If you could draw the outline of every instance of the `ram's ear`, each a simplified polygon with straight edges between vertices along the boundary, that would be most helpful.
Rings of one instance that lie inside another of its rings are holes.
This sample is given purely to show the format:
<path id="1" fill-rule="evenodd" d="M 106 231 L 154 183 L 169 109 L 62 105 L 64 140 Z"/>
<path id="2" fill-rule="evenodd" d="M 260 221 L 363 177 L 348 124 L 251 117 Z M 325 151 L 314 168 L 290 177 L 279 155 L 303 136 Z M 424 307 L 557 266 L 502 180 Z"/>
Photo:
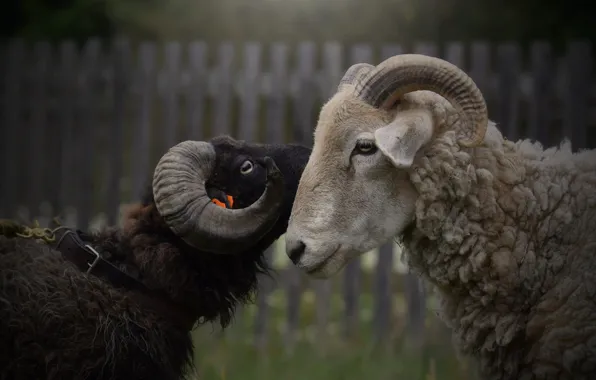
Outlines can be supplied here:
<path id="1" fill-rule="evenodd" d="M 375 131 L 375 138 L 376 144 L 380 151 L 398 168 L 408 168 L 412 165 L 415 156 L 421 147 L 431 140 L 433 133 L 433 122 L 431 114 L 427 112 L 406 111 L 398 114 L 393 122 Z"/>

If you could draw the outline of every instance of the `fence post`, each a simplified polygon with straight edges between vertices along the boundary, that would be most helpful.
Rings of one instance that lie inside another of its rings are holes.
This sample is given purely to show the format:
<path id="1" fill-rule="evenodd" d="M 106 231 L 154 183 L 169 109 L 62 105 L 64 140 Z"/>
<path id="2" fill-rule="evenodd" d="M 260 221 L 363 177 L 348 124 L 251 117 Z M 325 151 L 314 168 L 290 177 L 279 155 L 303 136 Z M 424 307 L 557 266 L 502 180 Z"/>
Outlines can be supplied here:
<path id="1" fill-rule="evenodd" d="M 72 99 L 76 93 L 78 76 L 77 65 L 77 53 L 76 46 L 74 41 L 65 41 L 60 46 L 60 89 L 58 96 L 60 100 L 59 105 L 59 112 L 61 116 L 58 119 L 60 134 L 60 151 L 59 162 L 60 160 L 59 200 L 55 208 L 55 212 L 61 217 L 74 207 L 74 202 L 76 187 L 72 174 L 75 169 L 75 161 L 76 153 L 74 152 L 75 140 L 75 101 Z"/>
<path id="2" fill-rule="evenodd" d="M 230 135 L 231 133 L 232 95 L 234 74 L 232 72 L 234 60 L 234 45 L 231 43 L 225 43 L 219 46 L 218 55 L 218 65 L 215 71 L 217 80 L 214 90 L 214 110 L 212 130 L 214 136 L 223 135 Z"/>
<path id="3" fill-rule="evenodd" d="M 553 140 L 546 126 L 551 123 L 553 114 L 551 104 L 553 95 L 552 74 L 555 68 L 550 45 L 545 42 L 537 42 L 532 45 L 530 54 L 531 58 L 532 91 L 530 96 L 528 126 L 527 137 L 536 139 L 545 146 L 550 146 Z"/>
<path id="4" fill-rule="evenodd" d="M 7 61 L 5 67 L 4 94 L 3 125 L 4 125 L 2 138 L 4 142 L 1 162 L 3 175 L 7 178 L 12 178 L 12 181 L 3 181 L 0 185 L 0 206 L 3 217 L 10 218 L 16 216 L 16 211 L 21 200 L 20 190 L 28 185 L 26 181 L 28 177 L 24 175 L 26 168 L 24 161 L 26 155 L 22 150 L 26 131 L 21 125 L 22 89 L 23 64 L 25 57 L 25 43 L 19 39 L 10 41 L 6 50 Z"/>
<path id="5" fill-rule="evenodd" d="M 271 81 L 271 90 L 267 98 L 266 119 L 266 132 L 265 141 L 272 143 L 283 143 L 283 138 L 279 131 L 284 122 L 284 109 L 282 108 L 284 104 L 284 95 L 285 85 L 287 81 L 286 75 L 287 57 L 287 46 L 283 44 L 276 44 L 272 46 L 270 56 L 270 64 L 272 76 Z M 256 311 L 254 331 L 257 348 L 261 350 L 264 349 L 267 341 L 267 326 L 269 319 L 269 306 L 267 301 L 275 285 L 271 278 L 263 275 L 259 280 L 259 291 L 256 302 Z M 274 250 L 275 244 L 266 250 L 265 255 L 270 264 L 273 260 Z"/>
<path id="6" fill-rule="evenodd" d="M 574 150 L 586 148 L 587 129 L 588 119 L 587 120 L 588 110 L 587 103 L 589 91 L 589 85 L 592 73 L 592 54 L 590 42 L 580 41 L 573 41 L 568 44 L 565 65 L 564 85 L 563 94 L 564 112 L 563 125 L 564 137 L 569 139 L 572 143 Z"/>
<path id="7" fill-rule="evenodd" d="M 99 152 L 96 148 L 98 132 L 100 124 L 98 119 L 100 100 L 97 93 L 100 87 L 101 73 L 99 64 L 101 45 L 99 39 L 92 39 L 86 43 L 78 73 L 77 90 L 77 101 L 76 120 L 74 133 L 76 142 L 73 149 L 76 156 L 74 164 L 76 169 L 71 173 L 75 184 L 76 202 L 75 206 L 77 227 L 86 230 L 89 226 L 94 205 L 93 203 L 94 197 L 96 169 L 95 165 L 98 161 L 96 156 Z"/>
<path id="8" fill-rule="evenodd" d="M 258 86 L 259 84 L 262 48 L 259 43 L 250 43 L 245 45 L 244 54 L 244 66 L 242 70 L 241 83 L 241 104 L 240 109 L 238 138 L 242 140 L 253 141 L 257 136 L 257 122 L 259 110 L 259 96 L 260 92 Z"/>
<path id="9" fill-rule="evenodd" d="M 180 70 L 181 46 L 179 42 L 170 42 L 165 45 L 165 63 L 162 85 L 163 95 L 162 99 L 163 105 L 162 111 L 163 119 L 163 145 L 161 150 L 162 154 L 179 142 L 178 134 L 179 122 L 179 105 L 178 90 L 181 83 Z"/>
<path id="10" fill-rule="evenodd" d="M 491 112 L 493 109 L 494 97 L 492 92 L 493 88 L 490 72 L 491 68 L 490 51 L 490 44 L 483 42 L 475 42 L 471 44 L 471 61 L 468 73 L 477 85 L 484 96 L 487 104 L 490 119 L 495 119 Z"/>
<path id="11" fill-rule="evenodd" d="M 507 43 L 498 46 L 497 51 L 497 68 L 498 72 L 497 77 L 498 84 L 496 94 L 496 103 L 498 106 L 495 119 L 501 126 L 501 131 L 505 137 L 514 141 L 518 139 L 522 134 L 519 116 L 520 88 L 521 53 L 518 46 L 514 43 Z"/>
<path id="12" fill-rule="evenodd" d="M 134 135 L 131 156 L 131 186 L 133 198 L 142 197 L 147 188 L 150 184 L 151 176 L 150 165 L 152 164 L 151 155 L 151 137 L 153 128 L 151 123 L 154 98 L 155 84 L 156 48 L 154 43 L 147 42 L 140 45 L 137 61 L 137 74 L 135 77 L 137 81 L 139 98 L 137 104 L 137 109 L 135 114 L 138 118 L 134 124 Z"/>
<path id="13" fill-rule="evenodd" d="M 315 67 L 316 47 L 314 43 L 310 42 L 305 42 L 298 45 L 297 68 L 295 74 L 297 89 L 293 99 L 293 118 L 292 123 L 293 137 L 296 142 L 311 146 L 312 144 L 312 135 L 316 118 L 313 110 L 315 99 Z"/>
<path id="14" fill-rule="evenodd" d="M 113 84 L 112 123 L 109 136 L 109 146 L 111 151 L 108 160 L 109 164 L 107 181 L 108 187 L 106 207 L 107 223 L 111 225 L 115 224 L 119 222 L 121 201 L 122 201 L 121 183 L 123 175 L 122 164 L 123 164 L 124 144 L 125 120 L 128 102 L 129 88 L 129 73 L 128 66 L 130 63 L 130 48 L 129 41 L 125 39 L 119 39 L 115 41 L 113 48 Z"/>
<path id="15" fill-rule="evenodd" d="M 36 213 L 43 199 L 44 195 L 42 187 L 44 182 L 44 171 L 47 161 L 45 150 L 48 145 L 45 136 L 47 129 L 47 91 L 48 69 L 51 59 L 51 45 L 47 42 L 43 41 L 35 44 L 33 48 L 32 63 L 33 66 L 30 75 L 31 84 L 25 88 L 31 92 L 27 97 L 30 101 L 27 108 L 32 117 L 28 140 L 29 158 L 26 174 L 30 182 L 26 189 L 27 195 L 27 204 L 31 213 Z"/>
<path id="16" fill-rule="evenodd" d="M 203 140 L 207 135 L 204 120 L 206 95 L 207 91 L 207 69 L 206 65 L 207 55 L 207 45 L 203 42 L 195 41 L 190 44 L 189 49 L 189 77 L 190 81 L 186 98 L 186 102 L 188 115 L 186 133 L 185 138 L 195 140 Z"/>

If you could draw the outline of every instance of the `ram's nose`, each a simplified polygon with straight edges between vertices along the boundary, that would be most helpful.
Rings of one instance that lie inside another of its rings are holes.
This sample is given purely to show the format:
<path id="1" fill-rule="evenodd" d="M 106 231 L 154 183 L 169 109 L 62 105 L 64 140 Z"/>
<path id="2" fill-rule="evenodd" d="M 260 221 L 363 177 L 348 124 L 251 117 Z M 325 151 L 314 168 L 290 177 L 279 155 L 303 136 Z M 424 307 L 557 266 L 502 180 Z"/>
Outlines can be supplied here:
<path id="1" fill-rule="evenodd" d="M 294 264 L 298 264 L 300 261 L 306 250 L 306 244 L 302 240 L 298 239 L 293 239 L 289 238 L 291 239 L 286 239 L 286 252 L 289 257 Z"/>

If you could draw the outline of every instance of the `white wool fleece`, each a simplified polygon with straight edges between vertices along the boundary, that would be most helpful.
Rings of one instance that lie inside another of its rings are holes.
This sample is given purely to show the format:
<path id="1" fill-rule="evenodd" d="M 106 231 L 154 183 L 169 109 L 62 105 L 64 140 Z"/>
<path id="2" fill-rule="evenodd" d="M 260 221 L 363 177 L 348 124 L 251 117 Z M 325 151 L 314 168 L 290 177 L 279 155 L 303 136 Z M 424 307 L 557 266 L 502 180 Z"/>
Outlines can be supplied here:
<path id="1" fill-rule="evenodd" d="M 410 178 L 420 196 L 416 204 L 416 220 L 403 236 L 407 262 L 412 269 L 435 285 L 441 299 L 441 316 L 453 330 L 456 345 L 462 353 L 476 357 L 483 379 L 518 380 L 543 379 L 594 379 L 596 375 L 596 151 L 573 153 L 567 141 L 559 147 L 543 150 L 539 144 L 526 140 L 515 143 L 505 140 L 491 122 L 486 138 L 486 146 L 463 150 L 457 145 L 455 131 L 440 132 L 410 169 Z"/>

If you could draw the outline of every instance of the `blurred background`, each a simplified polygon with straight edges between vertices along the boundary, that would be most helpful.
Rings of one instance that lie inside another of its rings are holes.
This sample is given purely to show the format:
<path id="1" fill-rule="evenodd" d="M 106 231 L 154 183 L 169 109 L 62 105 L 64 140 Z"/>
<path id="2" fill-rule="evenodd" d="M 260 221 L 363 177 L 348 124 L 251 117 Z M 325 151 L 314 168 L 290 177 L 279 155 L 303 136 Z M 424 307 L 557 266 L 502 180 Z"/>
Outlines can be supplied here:
<path id="1" fill-rule="evenodd" d="M 572 141 L 574 150 L 596 147 L 596 97 L 593 42 L 596 35 L 592 13 L 580 1 L 513 0 L 250 0 L 5 0 L 0 13 L 2 33 L 0 69 L 0 216 L 45 223 L 58 214 L 65 224 L 91 229 L 119 222 L 121 206 L 135 201 L 149 181 L 153 167 L 165 150 L 184 139 L 206 139 L 222 133 L 253 141 L 310 143 L 321 104 L 333 93 L 344 71 L 354 62 L 377 63 L 393 54 L 415 52 L 442 57 L 463 68 L 473 77 L 487 98 L 490 115 L 509 139 L 531 138 L 552 146 L 565 137 Z M 205 326 L 195 331 L 197 376 L 202 379 L 380 379 L 475 379 L 471 369 L 453 350 L 448 330 L 435 318 L 436 299 L 401 263 L 399 244 L 389 244 L 362 257 L 333 279 L 316 282 L 295 271 L 285 256 L 283 238 L 268 253 L 277 270 L 273 279 L 264 278 L 254 304 L 240 310 L 232 327 L 223 332 L 216 326 Z"/>

